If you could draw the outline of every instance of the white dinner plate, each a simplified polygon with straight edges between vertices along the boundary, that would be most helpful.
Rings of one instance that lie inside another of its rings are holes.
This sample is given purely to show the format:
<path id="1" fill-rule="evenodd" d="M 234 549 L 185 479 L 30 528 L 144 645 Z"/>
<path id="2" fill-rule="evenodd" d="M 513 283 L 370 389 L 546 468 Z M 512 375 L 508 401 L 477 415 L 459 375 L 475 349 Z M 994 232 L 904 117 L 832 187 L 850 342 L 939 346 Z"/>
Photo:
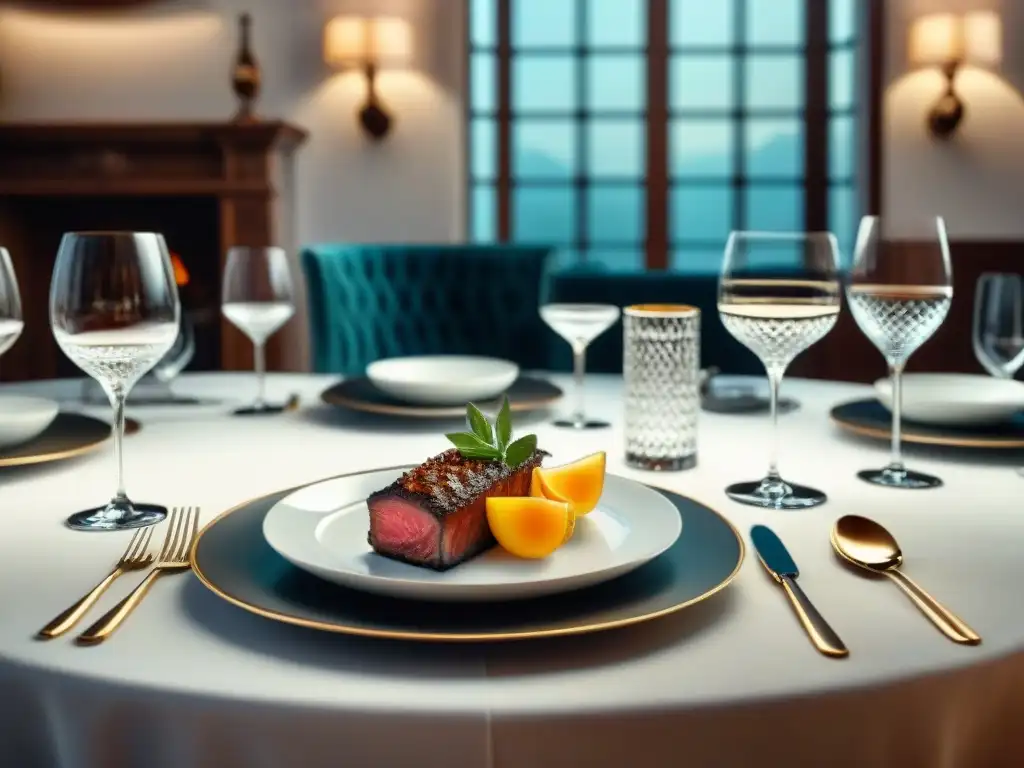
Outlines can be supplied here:
<path id="1" fill-rule="evenodd" d="M 9 447 L 29 441 L 41 434 L 55 419 L 59 410 L 59 405 L 56 401 L 38 397 L 17 395 L 0 395 L 0 447 Z"/>
<path id="2" fill-rule="evenodd" d="M 908 420 L 929 424 L 956 426 L 991 425 L 1010 420 L 1015 414 L 1024 409 L 1024 383 L 1011 380 L 999 379 L 986 375 L 947 373 L 910 373 L 902 376 L 902 417 Z M 874 383 L 877 398 L 887 409 L 892 410 L 892 383 L 887 377 Z"/>
<path id="3" fill-rule="evenodd" d="M 603 495 L 596 509 L 578 520 L 572 539 L 545 559 L 535 560 L 520 559 L 496 547 L 443 573 L 411 565 L 375 554 L 368 543 L 369 512 L 365 499 L 373 492 L 390 485 L 406 468 L 393 468 L 323 481 L 301 488 L 276 503 L 263 520 L 263 535 L 270 546 L 293 565 L 328 581 L 367 592 L 398 597 L 441 601 L 521 599 L 568 591 L 597 584 L 625 574 L 652 560 L 673 545 L 683 529 L 678 508 L 658 492 L 633 480 L 611 475 L 607 476 Z"/>
<path id="4" fill-rule="evenodd" d="M 393 358 L 376 361 L 367 366 L 366 375 L 377 388 L 397 399 L 412 403 L 428 405 L 462 405 L 469 401 L 493 399 L 509 388 L 519 375 L 519 367 L 515 363 L 497 358 L 470 356 L 436 355 Z"/>

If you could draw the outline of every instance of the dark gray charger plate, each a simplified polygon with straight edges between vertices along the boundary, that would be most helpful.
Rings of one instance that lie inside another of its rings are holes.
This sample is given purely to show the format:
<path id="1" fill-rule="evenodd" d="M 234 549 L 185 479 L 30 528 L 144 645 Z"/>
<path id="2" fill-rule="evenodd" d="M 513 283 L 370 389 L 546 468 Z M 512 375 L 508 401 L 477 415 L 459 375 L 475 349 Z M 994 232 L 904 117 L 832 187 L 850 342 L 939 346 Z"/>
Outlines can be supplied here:
<path id="1" fill-rule="evenodd" d="M 106 421 L 82 414 L 62 411 L 58 413 L 53 422 L 39 435 L 25 443 L 0 449 L 0 467 L 18 466 L 59 460 L 78 456 L 98 447 L 111 436 L 112 426 Z M 126 434 L 133 434 L 141 428 L 140 423 L 126 418 Z"/>
<path id="2" fill-rule="evenodd" d="M 353 410 L 379 414 L 428 418 L 465 417 L 466 404 L 446 406 L 417 405 L 401 401 L 381 391 L 367 377 L 357 377 L 338 382 L 321 393 L 321 399 L 328 404 Z M 506 391 L 512 411 L 526 411 L 542 408 L 552 404 L 562 397 L 563 393 L 559 387 L 544 379 L 520 375 Z M 490 401 L 476 403 L 485 410 L 497 410 L 500 405 L 500 398 Z"/>
<path id="3" fill-rule="evenodd" d="M 296 489 L 290 489 L 252 500 L 220 515 L 202 530 L 191 552 L 193 570 L 203 584 L 220 597 L 257 615 L 286 623 L 338 633 L 398 639 L 451 642 L 511 640 L 584 633 L 630 625 L 666 615 L 710 597 L 727 586 L 739 571 L 745 552 L 743 540 L 730 523 L 713 510 L 683 496 L 656 488 L 678 508 L 683 518 L 682 533 L 674 545 L 654 561 L 623 577 L 594 587 L 531 600 L 453 604 L 406 600 L 370 595 L 323 581 L 290 565 L 267 545 L 262 534 L 263 518 L 275 503 Z"/>

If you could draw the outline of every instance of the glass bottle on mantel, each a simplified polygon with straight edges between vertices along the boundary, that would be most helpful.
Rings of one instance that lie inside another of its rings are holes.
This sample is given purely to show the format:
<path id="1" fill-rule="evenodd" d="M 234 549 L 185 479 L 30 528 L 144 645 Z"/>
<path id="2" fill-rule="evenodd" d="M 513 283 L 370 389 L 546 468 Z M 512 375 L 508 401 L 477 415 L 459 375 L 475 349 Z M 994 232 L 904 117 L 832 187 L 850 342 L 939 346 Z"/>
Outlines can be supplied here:
<path id="1" fill-rule="evenodd" d="M 240 100 L 239 108 L 235 117 L 235 121 L 246 121 L 255 119 L 253 112 L 253 103 L 260 92 L 261 75 L 259 66 L 251 50 L 251 17 L 249 13 L 244 13 L 239 16 L 239 47 L 232 75 L 233 90 Z"/>

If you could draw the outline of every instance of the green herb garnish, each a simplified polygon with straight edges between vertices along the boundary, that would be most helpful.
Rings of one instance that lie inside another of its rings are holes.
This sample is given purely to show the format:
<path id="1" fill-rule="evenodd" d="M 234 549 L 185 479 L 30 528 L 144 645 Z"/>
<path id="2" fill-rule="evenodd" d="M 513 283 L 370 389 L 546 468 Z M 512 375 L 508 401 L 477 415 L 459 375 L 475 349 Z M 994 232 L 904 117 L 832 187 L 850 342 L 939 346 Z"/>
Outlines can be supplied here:
<path id="1" fill-rule="evenodd" d="M 512 442 L 512 427 L 509 401 L 506 395 L 493 425 L 474 403 L 467 404 L 467 420 L 470 432 L 449 433 L 445 436 L 459 451 L 463 457 L 470 459 L 501 461 L 509 467 L 514 469 L 531 457 L 536 449 L 537 438 L 535 434 L 526 435 Z"/>

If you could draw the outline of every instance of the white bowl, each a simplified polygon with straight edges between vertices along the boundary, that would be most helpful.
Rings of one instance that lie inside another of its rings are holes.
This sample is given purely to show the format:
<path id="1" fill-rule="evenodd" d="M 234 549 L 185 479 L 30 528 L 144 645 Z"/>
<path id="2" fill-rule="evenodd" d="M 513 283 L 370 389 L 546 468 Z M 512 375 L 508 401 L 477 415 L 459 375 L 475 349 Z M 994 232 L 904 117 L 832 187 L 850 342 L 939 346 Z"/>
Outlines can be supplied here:
<path id="1" fill-rule="evenodd" d="M 397 399 L 411 403 L 430 405 L 453 405 L 475 400 L 489 400 L 505 392 L 518 376 L 520 367 L 511 361 L 486 357 L 437 355 L 395 358 L 376 361 L 367 367 L 367 376 L 377 388 Z"/>
<path id="2" fill-rule="evenodd" d="M 985 375 L 938 373 L 912 373 L 903 375 L 902 400 L 902 417 L 908 420 L 937 425 L 962 426 L 990 425 L 1007 421 L 1024 408 L 1024 383 Z M 877 380 L 874 385 L 878 399 L 887 409 L 892 410 L 892 386 L 889 378 Z"/>
<path id="3" fill-rule="evenodd" d="M 56 417 L 59 410 L 59 404 L 52 400 L 37 397 L 17 395 L 2 395 L 0 399 L 0 446 L 5 448 L 24 443 L 36 437 L 44 431 Z"/>

